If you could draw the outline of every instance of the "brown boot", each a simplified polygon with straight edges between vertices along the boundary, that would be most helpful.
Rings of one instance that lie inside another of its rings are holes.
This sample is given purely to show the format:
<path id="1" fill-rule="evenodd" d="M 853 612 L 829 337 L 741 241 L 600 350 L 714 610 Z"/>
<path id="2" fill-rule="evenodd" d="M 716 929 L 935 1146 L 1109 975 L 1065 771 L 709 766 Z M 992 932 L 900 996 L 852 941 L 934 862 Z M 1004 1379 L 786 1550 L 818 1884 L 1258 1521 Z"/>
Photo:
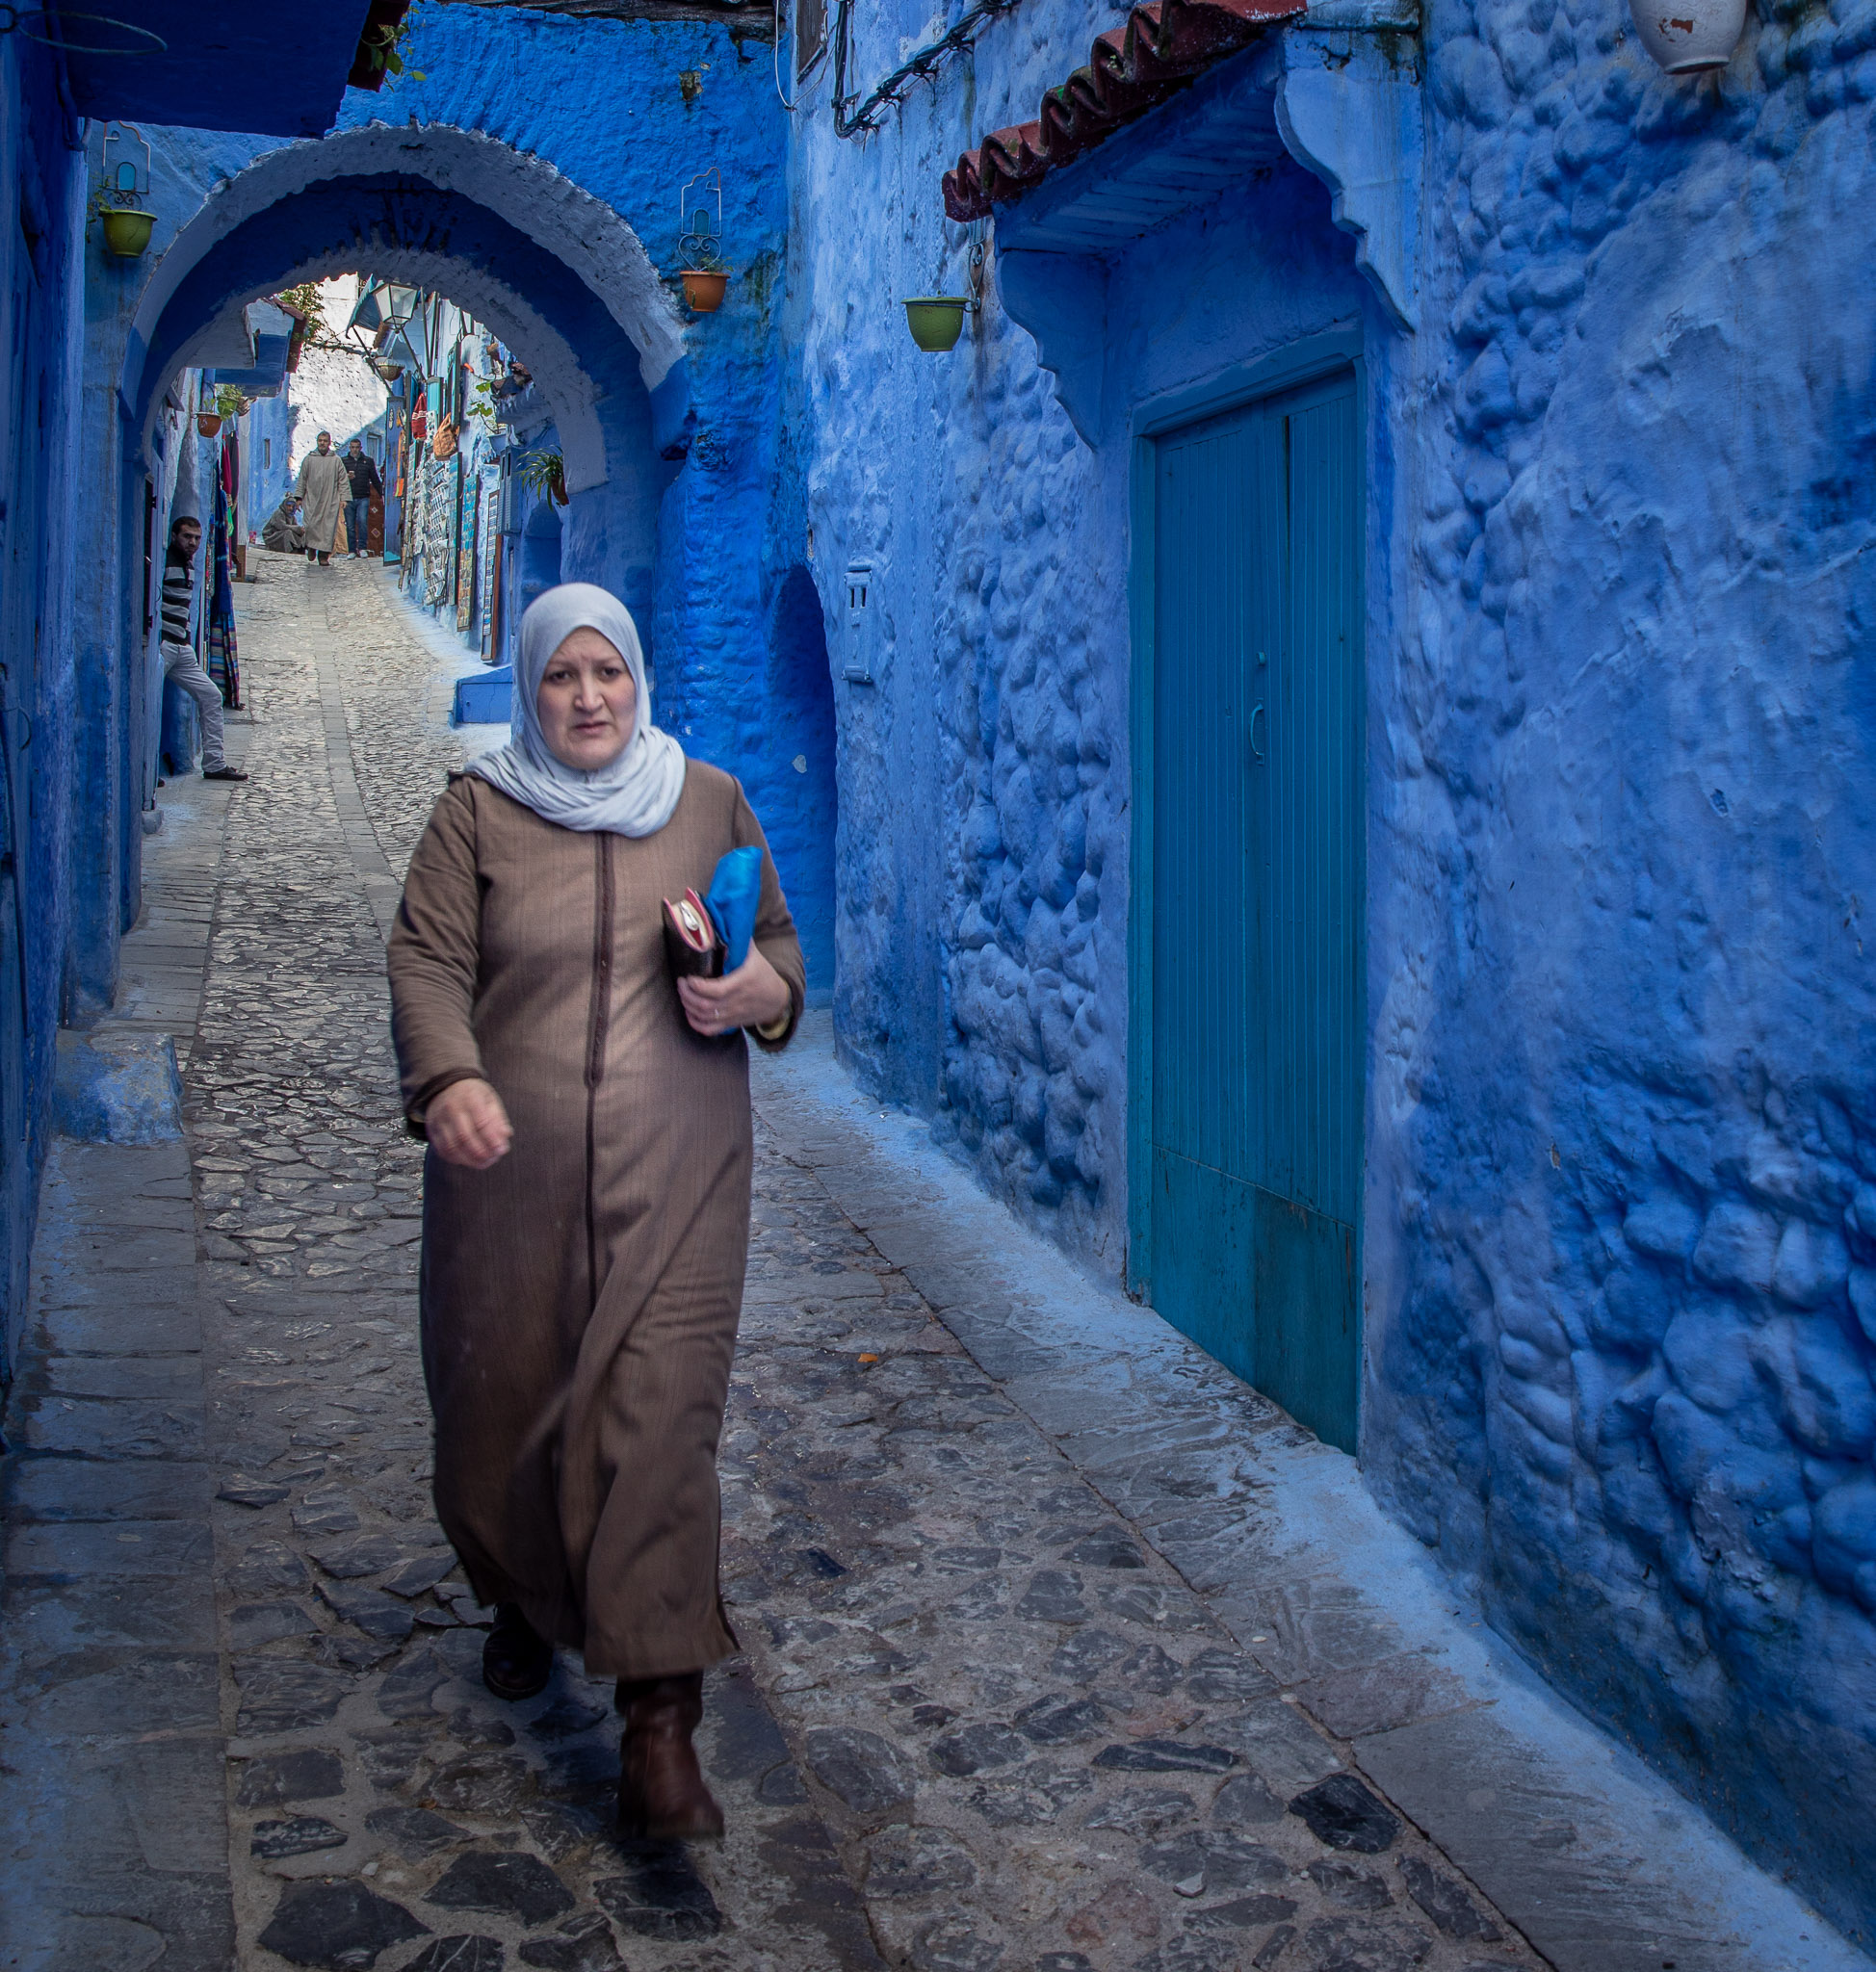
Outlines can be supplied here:
<path id="1" fill-rule="evenodd" d="M 724 1819 L 701 1774 L 691 1737 L 702 1717 L 702 1673 L 678 1675 L 618 1682 L 615 1705 L 625 1719 L 618 1801 L 619 1833 L 626 1838 L 690 1841 L 721 1838 Z"/>

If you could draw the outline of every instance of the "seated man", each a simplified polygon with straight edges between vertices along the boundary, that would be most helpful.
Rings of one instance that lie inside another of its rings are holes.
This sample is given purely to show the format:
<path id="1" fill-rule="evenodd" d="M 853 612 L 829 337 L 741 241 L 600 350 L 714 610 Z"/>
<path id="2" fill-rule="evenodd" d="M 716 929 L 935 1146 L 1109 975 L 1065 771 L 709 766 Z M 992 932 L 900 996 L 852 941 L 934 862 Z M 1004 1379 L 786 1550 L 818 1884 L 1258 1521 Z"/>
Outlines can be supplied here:
<path id="1" fill-rule="evenodd" d="M 262 529 L 262 545 L 271 551 L 300 554 L 304 553 L 304 533 L 296 517 L 294 496 L 289 492 Z"/>
<path id="2" fill-rule="evenodd" d="M 247 774 L 229 765 L 225 759 L 221 691 L 200 663 L 194 646 L 195 558 L 203 538 L 198 518 L 185 514 L 173 518 L 162 586 L 160 639 L 166 673 L 196 703 L 202 727 L 203 775 L 206 780 L 239 782 L 248 779 Z"/>

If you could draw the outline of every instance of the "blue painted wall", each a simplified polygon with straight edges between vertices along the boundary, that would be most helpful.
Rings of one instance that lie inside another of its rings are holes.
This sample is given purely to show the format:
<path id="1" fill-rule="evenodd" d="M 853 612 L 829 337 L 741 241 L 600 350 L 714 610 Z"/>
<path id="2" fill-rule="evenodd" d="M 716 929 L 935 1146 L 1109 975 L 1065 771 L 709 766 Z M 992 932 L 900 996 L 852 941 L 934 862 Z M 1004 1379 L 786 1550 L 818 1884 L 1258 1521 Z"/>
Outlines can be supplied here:
<path id="1" fill-rule="evenodd" d="M 295 411 L 284 391 L 279 396 L 257 400 L 249 406 L 250 478 L 247 502 L 250 527 L 257 531 L 262 528 L 293 487 L 293 473 L 289 470 Z"/>
<path id="2" fill-rule="evenodd" d="M 156 418 L 147 451 L 142 429 L 127 426 L 119 405 L 125 350 L 137 303 L 155 266 L 216 181 L 238 170 L 274 141 L 152 128 L 149 204 L 156 217 L 150 247 L 141 259 L 120 260 L 106 253 L 95 223 L 88 231 L 84 249 L 81 469 L 87 496 L 77 508 L 77 564 L 86 572 L 73 602 L 73 653 L 78 692 L 87 712 L 76 730 L 75 783 L 85 793 L 73 811 L 73 906 L 66 932 L 65 969 L 66 1017 L 84 1024 L 110 1007 L 117 989 L 119 940 L 141 910 L 142 811 L 154 787 L 162 673 L 154 625 L 143 626 L 144 480 L 157 491 L 156 538 L 164 540 L 186 443 L 180 402 L 193 399 L 194 376 L 185 375 Z M 93 181 L 100 172 L 106 131 L 94 124 L 89 134 L 89 168 Z"/>
<path id="3" fill-rule="evenodd" d="M 79 127 L 63 110 L 49 52 L 15 34 L 0 43 L 0 208 L 11 216 L 0 237 L 0 498 L 4 506 L 5 581 L 0 585 L 0 745 L 6 772 L 0 779 L 0 1380 L 9 1376 L 23 1317 L 39 1180 L 48 1132 L 56 1035 L 64 996 L 64 957 L 74 892 L 73 804 L 83 796 L 74 755 L 83 704 L 71 653 L 75 550 L 82 480 L 77 465 L 83 233 L 87 190 Z"/>
<path id="4" fill-rule="evenodd" d="M 1614 6 L 1472 8 L 1434 7 L 1427 96 L 1439 202 L 1420 412 L 1395 418 L 1420 456 L 1398 515 L 1406 628 L 1378 676 L 1372 866 L 1374 1040 L 1368 1257 L 1373 1352 L 1367 1443 L 1373 1481 L 1414 1528 L 1481 1585 L 1495 1621 L 1863 1936 L 1876 1920 L 1876 1821 L 1844 1807 L 1876 1792 L 1876 1098 L 1862 916 L 1876 871 L 1870 761 L 1872 358 L 1869 170 L 1876 10 L 1768 7 L 1718 86 L 1661 77 Z"/>
<path id="5" fill-rule="evenodd" d="M 950 357 L 914 351 L 897 299 L 963 283 L 965 237 L 941 220 L 939 174 L 986 130 L 1027 118 L 1120 13 L 1034 0 L 862 143 L 834 139 L 825 67 L 808 83 L 791 140 L 789 463 L 839 665 L 841 570 L 861 556 L 879 568 L 878 684 L 840 683 L 839 1035 L 868 1083 L 928 1112 L 995 1190 L 1109 1273 L 1125 1271 L 1128 418 L 1142 402 L 1348 318 L 1364 332 L 1368 424 L 1369 998 L 1364 1463 L 1376 1492 L 1479 1593 L 1502 1632 L 1854 1931 L 1876 1923 L 1876 1823 L 1849 1807 L 1876 1793 L 1876 1117 L 1863 919 L 1876 876 L 1869 780 L 1873 396 L 1869 174 L 1876 8 L 1767 7 L 1719 84 L 1664 79 L 1637 46 L 1620 0 L 1433 1 L 1424 47 L 1425 206 L 1418 335 L 1392 324 L 1314 178 L 1285 164 L 1133 246 L 1108 251 L 1086 298 L 1061 269 L 1062 331 L 1043 350 L 993 301 Z M 923 33 L 925 10 L 904 0 L 855 16 L 855 85 L 864 89 Z M 1073 430 L 1039 356 L 1058 367 L 1089 441 Z M 995 233 L 1020 245 L 1022 206 Z"/>

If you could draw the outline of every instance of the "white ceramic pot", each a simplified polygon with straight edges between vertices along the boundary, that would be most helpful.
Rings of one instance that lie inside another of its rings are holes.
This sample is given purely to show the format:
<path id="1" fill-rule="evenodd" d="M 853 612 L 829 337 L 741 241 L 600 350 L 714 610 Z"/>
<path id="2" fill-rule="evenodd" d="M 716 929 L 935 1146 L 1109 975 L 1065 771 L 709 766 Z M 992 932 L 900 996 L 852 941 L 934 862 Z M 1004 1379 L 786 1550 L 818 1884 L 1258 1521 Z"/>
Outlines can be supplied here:
<path id="1" fill-rule="evenodd" d="M 1727 66 L 1742 34 L 1748 0 L 1630 0 L 1632 18 L 1643 44 L 1655 62 L 1670 74 L 1690 74 Z"/>

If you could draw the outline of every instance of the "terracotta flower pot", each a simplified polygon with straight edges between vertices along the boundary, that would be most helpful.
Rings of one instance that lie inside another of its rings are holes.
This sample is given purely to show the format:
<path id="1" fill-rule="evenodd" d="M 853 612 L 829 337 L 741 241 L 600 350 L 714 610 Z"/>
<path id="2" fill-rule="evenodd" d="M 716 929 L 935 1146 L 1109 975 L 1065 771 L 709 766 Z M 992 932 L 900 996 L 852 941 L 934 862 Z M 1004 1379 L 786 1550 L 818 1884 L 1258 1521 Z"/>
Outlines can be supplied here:
<path id="1" fill-rule="evenodd" d="M 203 412 L 197 414 L 196 423 L 198 432 L 204 437 L 215 437 L 220 430 L 223 419 L 219 413 Z"/>
<path id="2" fill-rule="evenodd" d="M 929 352 L 947 352 L 954 348 L 960 336 L 965 311 L 970 304 L 967 297 L 924 297 L 907 298 L 904 302 L 909 330 L 918 349 Z"/>
<path id="3" fill-rule="evenodd" d="M 155 215 L 147 212 L 123 209 L 108 209 L 100 214 L 105 246 L 111 254 L 120 257 L 138 257 L 145 251 L 150 242 Z"/>
<path id="4" fill-rule="evenodd" d="M 1630 0 L 1632 16 L 1639 37 L 1652 58 L 1669 74 L 1698 73 L 1727 67 L 1743 31 L 1747 0 Z"/>
<path id="5" fill-rule="evenodd" d="M 688 306 L 695 313 L 715 312 L 723 300 L 728 277 L 728 273 L 687 269 L 680 272 Z"/>

